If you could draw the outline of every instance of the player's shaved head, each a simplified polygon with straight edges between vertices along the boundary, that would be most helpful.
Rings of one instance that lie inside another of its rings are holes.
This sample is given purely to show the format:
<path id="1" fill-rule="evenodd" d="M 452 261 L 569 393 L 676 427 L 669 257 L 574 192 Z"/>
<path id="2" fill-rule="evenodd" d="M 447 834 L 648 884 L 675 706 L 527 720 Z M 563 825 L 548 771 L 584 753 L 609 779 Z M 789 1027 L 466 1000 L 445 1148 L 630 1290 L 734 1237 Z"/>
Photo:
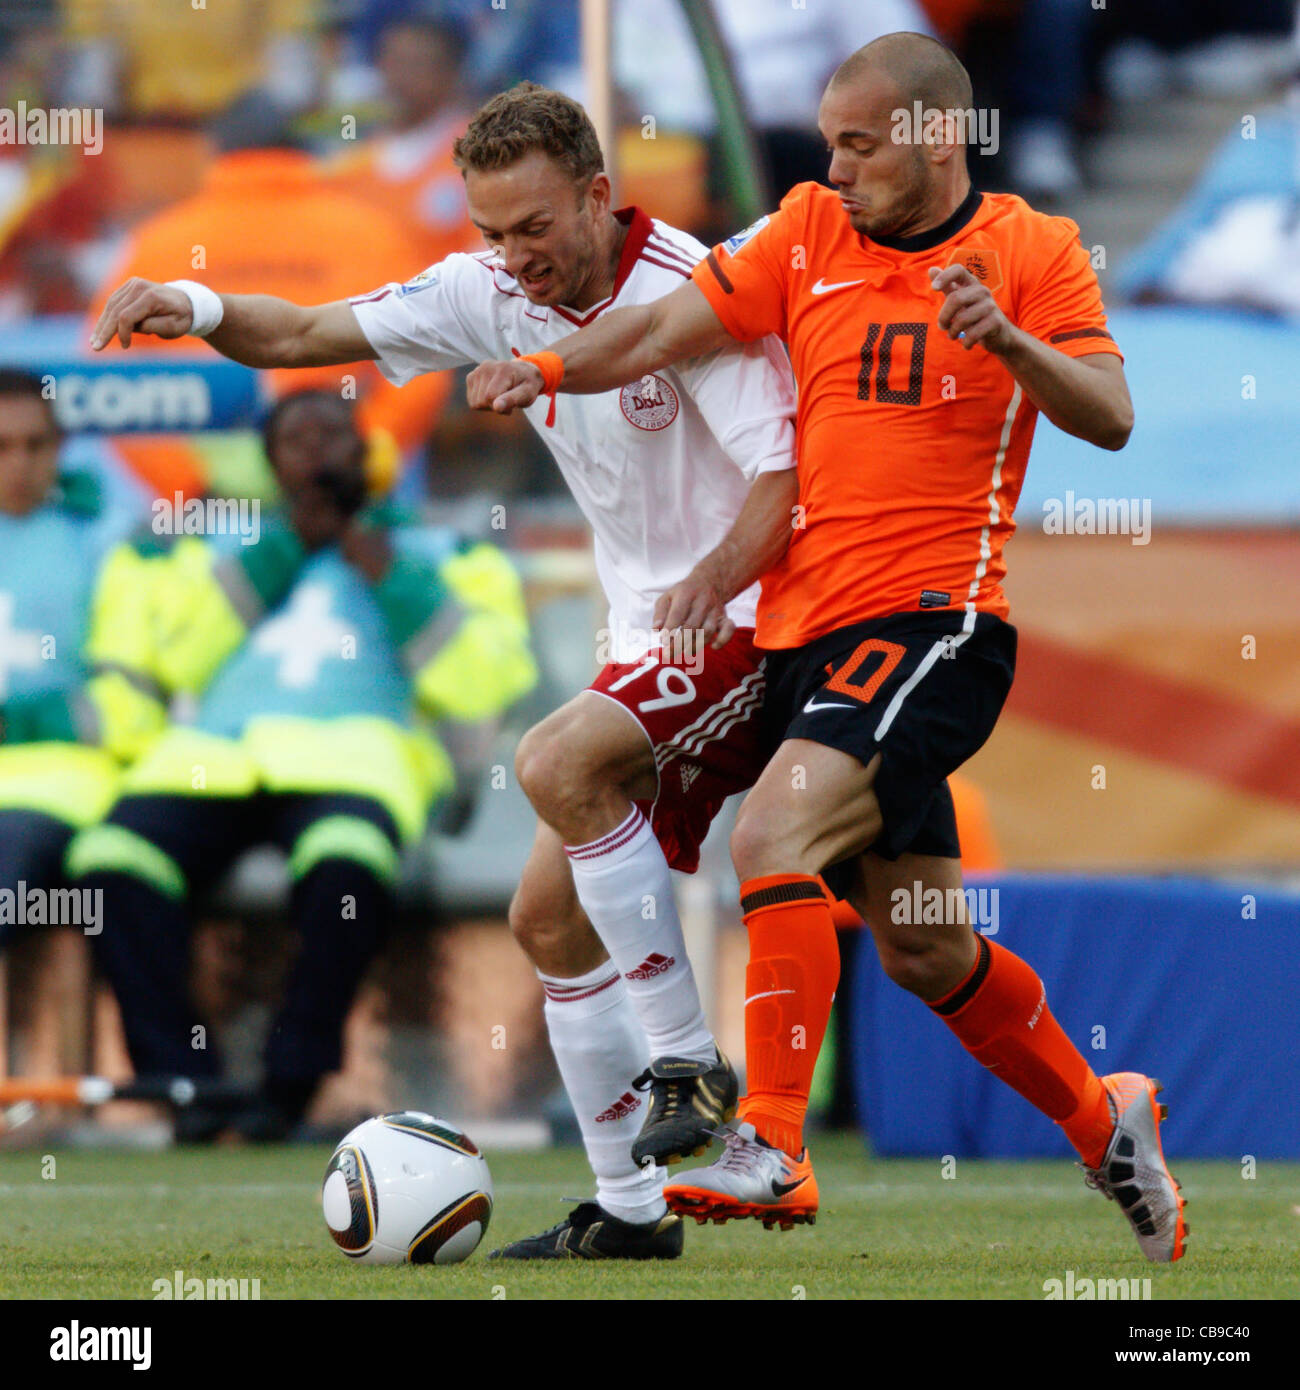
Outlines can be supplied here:
<path id="1" fill-rule="evenodd" d="M 967 195 L 970 185 L 965 159 L 966 134 L 973 114 L 971 81 L 962 64 L 944 44 L 920 33 L 901 32 L 885 35 L 852 54 L 835 72 L 822 97 L 817 121 L 832 156 L 827 179 L 841 194 L 841 204 L 854 230 L 871 237 L 916 235 L 944 221 Z"/>
<path id="2" fill-rule="evenodd" d="M 926 108 L 943 110 L 968 109 L 974 99 L 969 74 L 954 53 L 938 40 L 916 32 L 895 32 L 880 37 L 851 54 L 833 74 L 829 85 L 830 89 L 859 82 L 868 75 L 882 75 L 890 79 L 897 88 L 901 104 L 909 105 L 917 100 Z"/>

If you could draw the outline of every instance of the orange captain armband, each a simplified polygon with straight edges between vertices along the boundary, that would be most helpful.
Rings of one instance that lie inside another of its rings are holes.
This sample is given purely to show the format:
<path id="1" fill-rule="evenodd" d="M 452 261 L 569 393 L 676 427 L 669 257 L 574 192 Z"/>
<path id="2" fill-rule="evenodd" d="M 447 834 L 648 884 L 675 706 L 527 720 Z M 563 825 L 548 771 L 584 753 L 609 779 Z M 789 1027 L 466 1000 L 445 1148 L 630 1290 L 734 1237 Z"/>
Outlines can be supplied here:
<path id="1" fill-rule="evenodd" d="M 550 404 L 545 423 L 549 427 L 554 427 L 556 412 L 556 393 L 564 377 L 564 364 L 562 358 L 554 351 L 546 350 L 536 353 L 520 355 L 516 349 L 512 349 L 516 357 L 537 367 L 543 377 L 543 389 L 550 399 Z"/>

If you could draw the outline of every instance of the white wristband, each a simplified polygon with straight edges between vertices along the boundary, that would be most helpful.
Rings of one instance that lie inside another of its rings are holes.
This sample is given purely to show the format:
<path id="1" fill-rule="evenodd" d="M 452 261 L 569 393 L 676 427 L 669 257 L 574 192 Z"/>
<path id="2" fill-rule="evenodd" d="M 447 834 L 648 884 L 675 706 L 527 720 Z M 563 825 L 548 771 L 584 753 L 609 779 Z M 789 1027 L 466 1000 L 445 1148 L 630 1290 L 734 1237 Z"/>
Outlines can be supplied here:
<path id="1" fill-rule="evenodd" d="M 191 335 L 202 338 L 209 336 L 221 323 L 224 315 L 224 305 L 219 295 L 203 284 L 188 280 L 167 281 L 167 286 L 181 290 L 188 297 L 192 311 L 192 325 L 189 331 Z"/>

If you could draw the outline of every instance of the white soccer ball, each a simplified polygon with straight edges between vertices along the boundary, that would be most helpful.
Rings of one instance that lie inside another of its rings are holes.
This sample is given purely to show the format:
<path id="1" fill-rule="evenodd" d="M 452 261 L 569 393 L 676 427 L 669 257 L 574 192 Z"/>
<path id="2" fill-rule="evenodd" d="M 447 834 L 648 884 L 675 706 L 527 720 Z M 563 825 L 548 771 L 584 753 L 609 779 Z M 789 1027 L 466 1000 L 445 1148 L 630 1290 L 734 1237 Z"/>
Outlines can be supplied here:
<path id="1" fill-rule="evenodd" d="M 493 1205 L 493 1187 L 487 1163 L 472 1141 L 458 1129 L 424 1113 L 407 1111 L 375 1117 L 356 1127 L 340 1141 L 327 1166 L 321 1191 L 324 1217 L 336 1246 L 350 1259 L 372 1264 L 423 1263 L 449 1264 L 464 1260 L 475 1250 L 487 1229 Z"/>

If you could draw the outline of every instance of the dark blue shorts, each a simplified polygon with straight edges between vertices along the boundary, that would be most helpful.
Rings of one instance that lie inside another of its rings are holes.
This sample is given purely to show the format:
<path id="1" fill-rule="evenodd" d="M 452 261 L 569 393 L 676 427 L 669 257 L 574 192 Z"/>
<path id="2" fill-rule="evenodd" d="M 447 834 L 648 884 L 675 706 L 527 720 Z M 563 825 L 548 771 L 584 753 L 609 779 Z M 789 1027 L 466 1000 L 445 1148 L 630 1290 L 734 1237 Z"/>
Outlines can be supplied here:
<path id="1" fill-rule="evenodd" d="M 983 745 L 992 731 L 1013 681 L 1017 630 L 993 614 L 979 613 L 972 622 L 965 610 L 901 613 L 839 629 L 802 647 L 767 652 L 763 734 L 769 756 L 785 739 L 804 738 L 851 754 L 866 766 L 878 752 L 882 759 L 874 784 L 884 826 L 871 851 L 891 860 L 904 853 L 960 857 L 953 803 L 945 780 Z M 834 868 L 823 871 L 834 890 Z"/>

